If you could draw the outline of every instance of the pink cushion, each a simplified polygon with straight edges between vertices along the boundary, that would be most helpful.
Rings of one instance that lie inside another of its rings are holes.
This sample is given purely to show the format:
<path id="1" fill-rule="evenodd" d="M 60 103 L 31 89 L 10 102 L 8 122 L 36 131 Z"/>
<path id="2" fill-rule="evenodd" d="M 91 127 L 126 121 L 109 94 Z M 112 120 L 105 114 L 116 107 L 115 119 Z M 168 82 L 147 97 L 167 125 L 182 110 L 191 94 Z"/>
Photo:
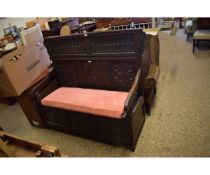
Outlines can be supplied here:
<path id="1" fill-rule="evenodd" d="M 114 118 L 121 119 L 124 112 L 124 106 L 126 99 L 128 95 L 128 92 L 109 91 L 105 90 L 97 90 L 91 89 L 75 88 L 63 87 L 56 90 L 47 96 L 41 101 L 42 105 L 47 106 L 65 109 L 75 111 L 87 113 Z"/>

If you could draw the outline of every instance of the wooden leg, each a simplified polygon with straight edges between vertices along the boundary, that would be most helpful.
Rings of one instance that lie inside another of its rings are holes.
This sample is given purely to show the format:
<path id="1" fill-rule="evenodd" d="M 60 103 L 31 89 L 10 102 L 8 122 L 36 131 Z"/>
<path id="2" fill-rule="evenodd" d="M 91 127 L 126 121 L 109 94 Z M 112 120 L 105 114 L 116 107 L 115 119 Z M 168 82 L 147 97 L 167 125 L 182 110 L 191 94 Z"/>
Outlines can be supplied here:
<path id="1" fill-rule="evenodd" d="M 132 142 L 129 147 L 130 151 L 135 152 L 135 146 Z"/>
<path id="2" fill-rule="evenodd" d="M 152 105 L 148 104 L 148 115 L 151 116 L 151 106 Z"/>
<path id="3" fill-rule="evenodd" d="M 142 107 L 143 109 L 143 116 L 145 116 L 146 112 L 146 105 L 144 100 L 144 103 Z"/>
<path id="4" fill-rule="evenodd" d="M 145 102 L 146 114 L 147 112 L 148 116 L 151 116 L 151 106 L 149 102 Z"/>
<path id="5" fill-rule="evenodd" d="M 196 40 L 194 38 L 193 41 L 193 54 L 195 49 L 195 44 Z"/>
<path id="6" fill-rule="evenodd" d="M 199 42 L 201 41 L 197 40 L 197 46 L 199 49 Z"/>
<path id="7" fill-rule="evenodd" d="M 182 18 L 180 18 L 179 21 L 179 28 L 182 28 Z"/>

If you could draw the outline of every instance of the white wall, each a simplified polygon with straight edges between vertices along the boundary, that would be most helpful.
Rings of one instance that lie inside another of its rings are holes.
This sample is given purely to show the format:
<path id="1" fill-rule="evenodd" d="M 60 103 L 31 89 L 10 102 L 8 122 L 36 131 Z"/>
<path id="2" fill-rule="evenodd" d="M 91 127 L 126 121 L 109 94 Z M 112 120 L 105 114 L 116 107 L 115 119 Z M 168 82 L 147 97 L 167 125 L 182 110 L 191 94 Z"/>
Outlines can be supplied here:
<path id="1" fill-rule="evenodd" d="M 26 27 L 25 22 L 30 21 L 36 19 L 34 18 L 6 18 L 4 19 L 0 19 L 0 38 L 2 38 L 4 34 L 3 29 L 7 28 L 9 27 L 9 23 L 11 23 L 12 26 L 15 25 L 19 28 L 22 27 L 26 28 L 24 27 Z"/>

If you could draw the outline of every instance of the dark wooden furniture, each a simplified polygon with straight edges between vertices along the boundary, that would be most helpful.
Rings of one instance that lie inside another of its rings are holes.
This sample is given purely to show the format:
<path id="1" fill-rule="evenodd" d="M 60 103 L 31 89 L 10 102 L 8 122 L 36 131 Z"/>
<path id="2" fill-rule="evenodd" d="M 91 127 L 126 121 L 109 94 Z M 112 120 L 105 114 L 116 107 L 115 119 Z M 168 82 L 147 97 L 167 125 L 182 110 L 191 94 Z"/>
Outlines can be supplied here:
<path id="1" fill-rule="evenodd" d="M 35 126 L 44 127 L 44 124 L 42 119 L 38 110 L 38 107 L 36 103 L 36 91 L 37 87 L 41 87 L 44 82 L 49 79 L 53 76 L 53 71 L 52 73 L 53 68 L 49 68 L 43 72 L 32 84 L 30 87 L 19 96 L 16 97 L 21 107 L 29 122 L 32 126 Z"/>
<path id="2" fill-rule="evenodd" d="M 104 28 L 108 28 L 111 24 L 111 22 L 112 18 L 96 18 L 96 28 L 99 29 Z"/>
<path id="3" fill-rule="evenodd" d="M 42 30 L 42 33 L 44 38 L 49 36 L 53 36 L 60 35 L 60 29 L 62 28 L 55 28 L 57 29 L 46 30 Z"/>
<path id="4" fill-rule="evenodd" d="M 156 94 L 156 86 L 159 76 L 160 72 L 159 63 L 160 43 L 159 42 L 158 32 L 157 30 L 157 35 L 153 35 L 147 34 L 146 36 L 145 43 L 145 47 L 142 58 L 142 79 L 145 81 L 142 81 L 142 85 L 144 93 L 145 107 L 145 112 L 149 115 L 151 115 L 151 107 Z M 118 27 L 117 30 L 123 30 L 123 27 Z M 115 27 L 113 26 L 112 25 L 111 30 L 115 30 Z M 131 30 L 130 28 L 126 28 L 126 30 Z"/>
<path id="5" fill-rule="evenodd" d="M 133 23 L 148 23 L 152 22 L 152 18 L 114 18 L 113 20 L 112 18 L 111 24 L 112 26 L 127 25 Z"/>
<path id="6" fill-rule="evenodd" d="M 199 47 L 199 42 L 202 41 L 209 41 L 210 39 L 210 18 L 197 18 L 197 31 L 194 33 L 193 38 L 193 54 L 195 50 L 195 46 Z"/>
<path id="7" fill-rule="evenodd" d="M 195 50 L 195 46 L 199 47 L 199 46 L 200 41 L 210 41 L 210 30 L 197 30 L 193 35 L 193 54 Z"/>
<path id="8" fill-rule="evenodd" d="M 210 28 L 210 18 L 197 18 L 197 30 L 209 30 Z"/>
<path id="9" fill-rule="evenodd" d="M 179 19 L 179 28 L 183 28 L 182 27 L 183 18 L 182 17 L 177 19 Z"/>
<path id="10" fill-rule="evenodd" d="M 15 97 L 10 97 L 6 98 L 2 98 L 0 99 L 0 103 L 11 105 L 14 105 L 12 104 L 16 103 L 16 101 Z"/>
<path id="11" fill-rule="evenodd" d="M 143 63 L 142 70 L 143 77 L 145 77 L 144 82 L 144 95 L 146 111 L 150 116 L 151 114 L 151 108 L 153 101 L 154 98 L 156 94 L 156 86 L 159 76 L 160 72 L 159 63 L 159 54 L 160 50 L 159 39 L 158 35 L 146 35 L 145 48 L 143 55 L 143 58 L 142 65 Z"/>
<path id="12" fill-rule="evenodd" d="M 95 23 L 83 25 L 79 28 L 79 32 L 82 33 L 91 32 L 96 29 L 96 24 Z"/>
<path id="13" fill-rule="evenodd" d="M 142 66 L 142 55 L 144 47 L 145 34 L 140 30 L 131 30 L 127 31 L 96 32 L 83 34 L 76 34 L 69 36 L 57 37 L 51 37 L 45 38 L 45 44 L 55 67 L 55 77 L 44 82 L 41 87 L 37 87 L 35 91 L 38 106 L 45 125 L 48 128 L 56 129 L 74 134 L 83 136 L 101 141 L 109 142 L 115 144 L 119 144 L 128 147 L 134 151 L 136 144 L 144 123 L 144 103 L 141 70 Z M 125 91 L 129 92 L 125 105 L 125 112 L 122 119 L 119 119 L 94 115 L 85 113 L 44 106 L 41 105 L 41 101 L 44 97 L 58 88 L 59 87 L 76 87 L 94 89 L 99 89 L 117 91 Z"/>

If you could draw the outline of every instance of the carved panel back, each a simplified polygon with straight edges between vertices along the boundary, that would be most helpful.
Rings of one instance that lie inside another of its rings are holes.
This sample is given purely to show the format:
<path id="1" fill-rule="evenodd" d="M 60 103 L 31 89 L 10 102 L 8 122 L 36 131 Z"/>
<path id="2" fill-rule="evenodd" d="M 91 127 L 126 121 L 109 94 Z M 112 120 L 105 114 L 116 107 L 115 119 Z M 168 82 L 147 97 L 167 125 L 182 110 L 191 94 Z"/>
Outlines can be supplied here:
<path id="1" fill-rule="evenodd" d="M 106 70 L 104 70 L 104 66 L 103 66 L 104 61 L 100 60 L 83 60 L 83 70 L 84 84 L 83 84 L 85 88 L 90 88 L 103 89 L 105 85 L 103 77 L 104 72 L 106 75 Z"/>
<path id="2" fill-rule="evenodd" d="M 124 36 L 107 36 L 91 37 L 90 40 L 91 45 L 90 43 L 91 49 L 90 47 L 91 53 L 105 53 L 122 52 L 134 52 L 134 36 L 126 35 Z"/>
<path id="3" fill-rule="evenodd" d="M 82 68 L 79 64 L 78 62 L 72 61 L 71 62 L 67 61 L 56 61 L 55 64 L 55 70 L 57 74 L 57 76 L 56 76 L 58 81 L 61 86 L 72 87 L 79 87 L 79 78 L 80 76 L 78 74 L 79 70 L 83 69 Z"/>
<path id="4" fill-rule="evenodd" d="M 122 91 L 129 91 L 134 81 L 136 73 L 138 68 L 138 63 L 137 65 L 136 61 L 114 61 L 110 62 L 110 72 L 112 77 L 111 82 L 115 90 Z"/>
<path id="5" fill-rule="evenodd" d="M 57 72 L 57 76 L 61 86 L 70 86 L 86 88 L 104 89 L 111 90 L 125 91 L 129 91 L 132 85 L 137 71 L 142 65 L 142 55 L 144 47 L 145 34 L 140 30 L 130 30 L 128 31 L 94 32 L 93 33 L 74 35 L 62 37 L 54 37 L 46 38 L 46 46 L 54 65 Z"/>
<path id="6" fill-rule="evenodd" d="M 55 57 L 72 56 L 72 54 L 75 58 L 75 55 L 79 55 L 78 56 L 82 55 L 86 55 L 87 53 L 87 48 L 85 44 L 85 39 L 84 37 L 79 35 L 79 36 L 75 37 L 77 36 L 72 37 L 68 36 L 60 36 L 50 37 L 45 39 L 46 46 L 49 51 L 48 51 L 50 55 L 52 58 L 53 60 Z"/>

